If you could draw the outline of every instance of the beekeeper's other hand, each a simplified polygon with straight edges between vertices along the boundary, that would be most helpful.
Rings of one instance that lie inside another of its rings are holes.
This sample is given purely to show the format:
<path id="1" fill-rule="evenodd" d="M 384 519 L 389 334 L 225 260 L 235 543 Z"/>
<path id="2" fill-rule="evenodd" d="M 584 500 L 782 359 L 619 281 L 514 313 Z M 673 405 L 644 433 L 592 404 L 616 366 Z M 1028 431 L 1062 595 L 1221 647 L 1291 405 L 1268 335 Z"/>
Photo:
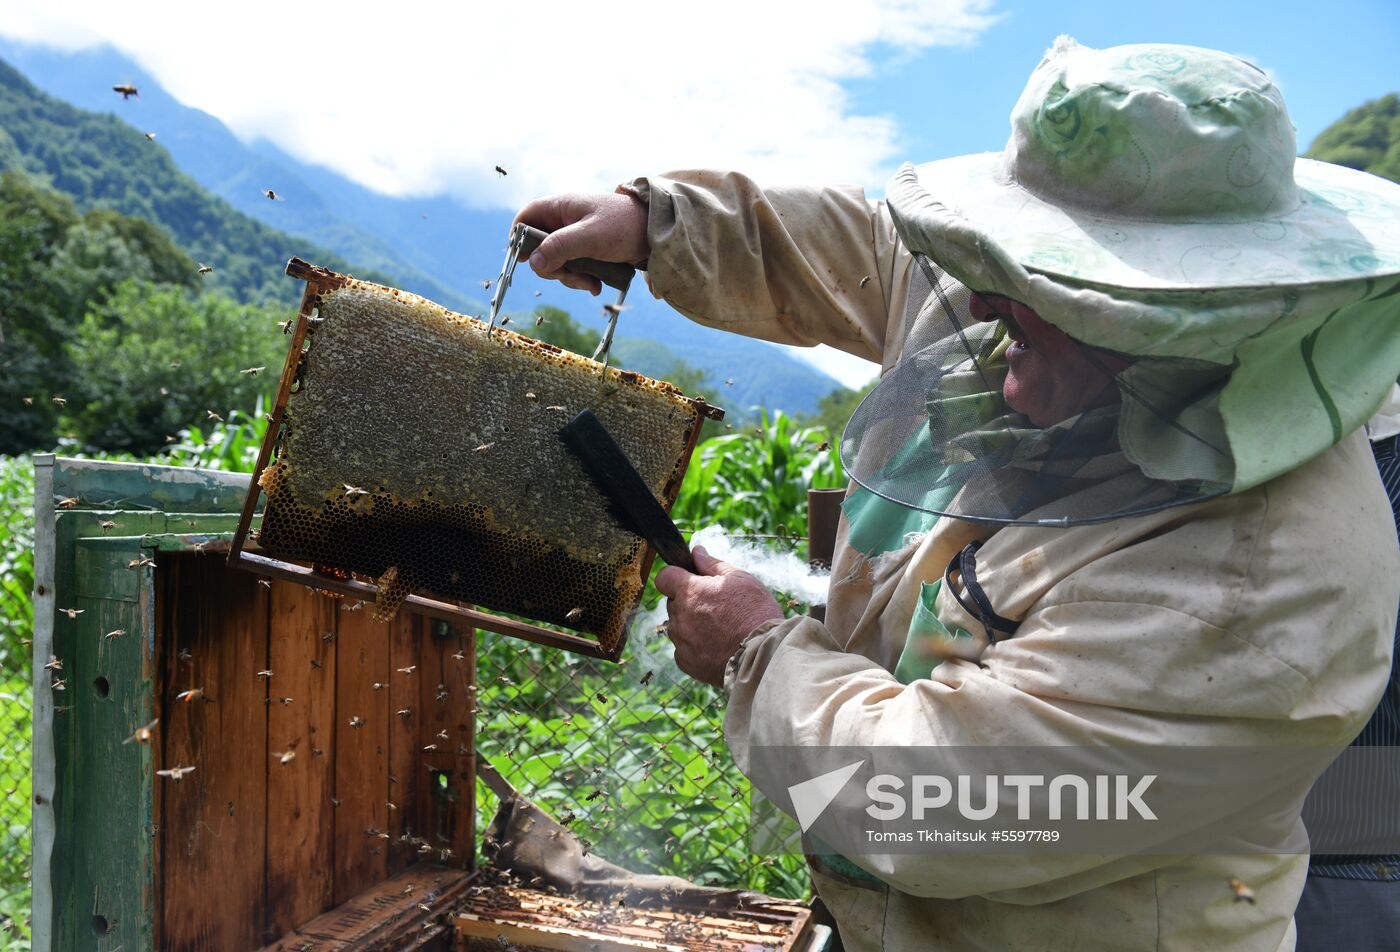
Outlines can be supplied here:
<path id="1" fill-rule="evenodd" d="M 551 233 L 529 257 L 530 267 L 542 277 L 561 281 L 568 287 L 600 294 L 602 284 L 595 278 L 566 271 L 563 266 L 567 260 L 585 258 L 643 266 L 650 252 L 647 237 L 647 207 L 638 198 L 617 193 L 577 194 L 571 193 L 536 199 L 518 211 L 515 222 L 521 222 Z"/>
<path id="2" fill-rule="evenodd" d="M 667 597 L 668 633 L 675 646 L 675 657 L 678 667 L 692 678 L 714 686 L 722 685 L 726 664 L 750 633 L 766 621 L 783 618 L 783 611 L 770 591 L 753 575 L 712 557 L 703 547 L 698 546 L 692 551 L 698 574 L 692 574 L 679 567 L 669 566 L 658 573 L 655 582 L 657 589 Z"/>

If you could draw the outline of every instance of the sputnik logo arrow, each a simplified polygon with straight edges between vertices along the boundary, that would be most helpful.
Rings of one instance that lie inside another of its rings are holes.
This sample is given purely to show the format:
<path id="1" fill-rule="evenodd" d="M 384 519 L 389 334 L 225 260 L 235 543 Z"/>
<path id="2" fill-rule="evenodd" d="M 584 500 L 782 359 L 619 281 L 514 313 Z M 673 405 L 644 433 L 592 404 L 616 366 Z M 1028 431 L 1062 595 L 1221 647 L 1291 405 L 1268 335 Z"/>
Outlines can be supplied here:
<path id="1" fill-rule="evenodd" d="M 850 779 L 863 765 L 865 761 L 857 761 L 840 768 L 788 787 L 795 814 L 803 833 L 807 832 L 844 788 Z"/>

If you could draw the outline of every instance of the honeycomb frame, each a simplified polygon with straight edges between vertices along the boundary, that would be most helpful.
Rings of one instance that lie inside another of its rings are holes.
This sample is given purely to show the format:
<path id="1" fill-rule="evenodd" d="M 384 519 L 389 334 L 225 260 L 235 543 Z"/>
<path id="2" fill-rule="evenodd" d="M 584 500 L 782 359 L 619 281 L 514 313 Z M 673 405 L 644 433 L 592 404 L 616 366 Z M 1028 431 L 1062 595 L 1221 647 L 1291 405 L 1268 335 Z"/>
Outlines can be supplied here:
<path id="1" fill-rule="evenodd" d="M 263 529 L 271 528 L 274 544 L 291 492 L 278 482 L 286 473 L 283 464 L 290 437 L 289 417 L 296 417 L 295 401 L 306 381 L 307 356 L 316 341 L 323 299 L 337 292 L 351 302 L 355 292 L 393 297 L 395 303 L 428 310 L 434 319 L 488 333 L 484 322 L 448 311 L 409 293 L 362 281 L 292 258 L 285 269 L 288 275 L 307 282 L 296 320 L 288 329 L 291 339 L 270 420 L 228 558 L 230 566 L 303 584 L 331 593 L 379 603 L 377 609 L 397 610 L 400 599 L 410 610 L 537 643 L 607 660 L 619 660 L 626 643 L 626 621 L 636 607 L 655 556 L 653 547 L 600 516 L 597 532 L 606 532 L 615 546 L 626 542 L 628 562 L 614 562 L 616 588 L 609 591 L 615 602 L 604 625 L 593 608 L 575 624 L 554 605 L 550 611 L 522 611 L 517 603 L 503 610 L 526 617 L 536 617 L 563 630 L 498 614 L 474 607 L 461 597 L 423 584 L 423 571 L 407 581 L 400 577 L 398 564 L 367 567 L 363 557 L 352 567 L 276 544 L 264 549 L 252 527 L 260 498 L 275 502 L 271 524 L 265 507 Z M 499 327 L 489 331 L 513 355 L 526 355 L 563 373 L 597 373 L 604 394 L 642 390 L 685 409 L 679 420 L 686 419 L 677 457 L 652 462 L 653 486 L 668 465 L 671 471 L 658 495 L 666 510 L 674 503 L 705 419 L 722 419 L 724 412 L 700 399 L 686 398 L 671 385 L 600 364 Z M 322 500 L 317 511 L 338 511 L 342 522 L 362 508 L 402 516 L 427 500 L 400 498 L 386 492 L 360 490 L 346 483 L 343 498 Z M 605 508 L 590 483 L 587 488 L 594 500 L 582 509 Z M 534 578 L 521 576 L 516 580 L 527 592 Z M 583 533 L 573 532 L 568 538 L 594 531 L 585 523 Z M 426 506 L 428 513 L 445 511 Z M 587 564 L 575 558 L 574 567 Z M 561 414 L 561 427 L 569 417 Z"/>

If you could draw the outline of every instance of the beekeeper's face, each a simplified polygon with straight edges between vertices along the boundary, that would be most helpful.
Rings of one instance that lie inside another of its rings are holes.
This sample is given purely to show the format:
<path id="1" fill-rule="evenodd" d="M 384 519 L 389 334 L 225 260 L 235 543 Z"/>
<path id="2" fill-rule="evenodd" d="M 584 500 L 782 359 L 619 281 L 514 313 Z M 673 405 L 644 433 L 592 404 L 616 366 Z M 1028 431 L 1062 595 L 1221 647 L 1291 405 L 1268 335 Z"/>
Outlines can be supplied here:
<path id="1" fill-rule="evenodd" d="M 1042 319 L 1028 307 L 1002 295 L 974 293 L 971 299 L 972 316 L 980 321 L 1003 321 L 1013 341 L 1007 351 L 1008 371 L 1003 387 L 1003 394 L 1007 404 L 1039 427 L 1048 427 L 1095 407 L 1113 404 L 1121 398 L 1113 377 L 1130 364 L 1129 360 L 1107 352 L 1089 349 Z"/>

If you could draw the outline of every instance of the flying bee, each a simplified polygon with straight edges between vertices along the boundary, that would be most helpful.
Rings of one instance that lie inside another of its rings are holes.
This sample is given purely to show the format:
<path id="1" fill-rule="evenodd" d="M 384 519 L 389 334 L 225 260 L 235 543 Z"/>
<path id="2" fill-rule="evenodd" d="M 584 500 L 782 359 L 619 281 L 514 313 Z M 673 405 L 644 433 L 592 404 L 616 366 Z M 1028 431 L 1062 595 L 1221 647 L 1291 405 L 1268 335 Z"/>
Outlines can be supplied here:
<path id="1" fill-rule="evenodd" d="M 51 658 L 44 666 L 45 669 L 53 671 L 57 671 L 62 669 L 62 660 L 54 656 L 51 656 Z"/>
<path id="2" fill-rule="evenodd" d="M 277 322 L 280 328 L 284 334 L 290 334 L 295 323 L 295 319 L 288 319 L 288 320 Z"/>
<path id="3" fill-rule="evenodd" d="M 294 702 L 294 698 L 290 697 L 280 697 L 279 702 L 285 706 L 288 706 Z"/>
<path id="4" fill-rule="evenodd" d="M 200 275 L 205 275 L 213 272 L 214 268 L 201 262 L 198 266 L 197 273 Z"/>
<path id="5" fill-rule="evenodd" d="M 111 640 L 123 636 L 127 633 L 125 629 L 117 629 L 104 634 L 104 640 Z"/>
<path id="6" fill-rule="evenodd" d="M 465 661 L 465 654 L 463 651 L 459 651 L 449 656 L 454 660 L 460 662 Z"/>
<path id="7" fill-rule="evenodd" d="M 55 395 L 50 398 L 54 404 L 60 407 L 65 407 L 67 403 L 67 399 L 59 395 Z"/>
<path id="8" fill-rule="evenodd" d="M 196 768 L 193 766 L 176 766 L 178 767 L 155 771 L 158 776 L 166 777 L 174 781 L 178 782 L 187 774 L 193 772 Z"/>
<path id="9" fill-rule="evenodd" d="M 372 686 L 374 690 L 380 690 L 389 686 L 387 683 L 378 682 L 374 682 Z"/>
<path id="10" fill-rule="evenodd" d="M 511 320 L 509 316 L 506 316 L 501 319 L 500 324 L 501 327 L 505 327 L 509 324 Z"/>
<path id="11" fill-rule="evenodd" d="M 81 499 L 77 496 L 72 497 L 66 497 L 59 500 L 57 504 L 58 507 L 65 510 L 75 508 L 79 503 Z"/>
<path id="12" fill-rule="evenodd" d="M 643 686 L 648 685 L 652 680 L 655 674 L 654 670 L 645 673 L 639 683 Z"/>
<path id="13" fill-rule="evenodd" d="M 34 398 L 31 396 L 26 396 L 21 398 L 22 402 L 25 406 L 33 406 L 34 402 Z"/>
<path id="14" fill-rule="evenodd" d="M 294 745 L 283 752 L 275 752 L 270 755 L 278 759 L 280 764 L 285 765 L 291 762 L 296 757 Z"/>
<path id="15" fill-rule="evenodd" d="M 365 725 L 365 720 L 361 717 L 357 715 L 349 717 L 349 727 L 357 729 Z"/>
<path id="16" fill-rule="evenodd" d="M 147 131 L 144 134 L 146 141 L 154 141 L 156 138 L 156 133 Z"/>
<path id="17" fill-rule="evenodd" d="M 255 376 L 267 368 L 264 366 L 257 366 L 244 369 L 239 371 L 240 374 L 251 376 Z"/>
<path id="18" fill-rule="evenodd" d="M 408 719 L 412 716 L 412 712 L 411 708 L 404 708 L 396 711 L 396 715 L 404 719 Z"/>
<path id="19" fill-rule="evenodd" d="M 490 290 L 492 284 L 492 280 L 484 279 L 480 282 L 484 290 Z"/>
<path id="20" fill-rule="evenodd" d="M 598 701 L 604 704 L 609 703 L 609 699 L 607 695 L 600 691 L 596 692 L 595 696 Z"/>
<path id="21" fill-rule="evenodd" d="M 144 555 L 132 560 L 127 563 L 127 568 L 132 569 L 149 566 L 156 566 L 156 561 L 148 556 Z"/>
<path id="22" fill-rule="evenodd" d="M 182 361 L 177 359 L 178 360 L 170 361 L 169 368 L 173 370 L 178 369 L 182 365 Z"/>
<path id="23" fill-rule="evenodd" d="M 730 386 L 730 387 L 734 386 L 735 382 L 734 378 L 726 378 L 724 382 L 725 386 Z"/>
<path id="24" fill-rule="evenodd" d="M 67 608 L 59 610 L 67 615 L 69 619 L 75 620 L 79 614 L 81 614 L 86 610 L 74 608 Z"/>
<path id="25" fill-rule="evenodd" d="M 1251 904 L 1256 904 L 1256 896 L 1252 889 L 1242 881 L 1237 878 L 1231 878 L 1228 882 L 1229 887 L 1234 894 L 1234 902 L 1247 902 Z"/>
<path id="26" fill-rule="evenodd" d="M 256 671 L 255 676 L 258 679 L 269 679 L 273 676 L 274 672 L 269 669 Z"/>
<path id="27" fill-rule="evenodd" d="M 449 740 L 449 735 L 446 730 L 442 730 L 435 735 L 438 739 L 445 741 Z"/>
<path id="28" fill-rule="evenodd" d="M 603 304 L 603 311 L 610 316 L 617 316 L 624 310 L 628 309 L 632 306 L 613 303 Z"/>
<path id="29" fill-rule="evenodd" d="M 499 176 L 504 177 L 508 174 L 506 169 L 499 165 L 495 165 L 495 170 Z"/>
<path id="30" fill-rule="evenodd" d="M 62 691 L 66 689 L 66 679 L 56 678 L 51 682 L 51 689 L 55 691 Z"/>
<path id="31" fill-rule="evenodd" d="M 480 453 L 488 451 L 496 445 L 494 441 L 493 442 L 481 444 L 474 448 L 474 452 Z"/>
<path id="32" fill-rule="evenodd" d="M 544 407 L 548 411 L 567 412 L 567 407 L 560 405 L 552 405 Z"/>
<path id="33" fill-rule="evenodd" d="M 323 668 L 323 663 L 317 659 L 313 658 L 309 659 L 310 663 L 313 668 L 319 669 Z"/>
<path id="34" fill-rule="evenodd" d="M 177 657 L 180 662 L 189 663 L 192 659 L 192 652 L 187 648 L 183 648 L 178 652 Z"/>
<path id="35" fill-rule="evenodd" d="M 284 197 L 278 194 L 272 188 L 266 188 L 261 190 L 263 195 L 270 200 L 275 201 L 279 201 L 284 200 Z"/>
<path id="36" fill-rule="evenodd" d="M 188 703 L 198 699 L 204 698 L 205 694 L 203 688 L 195 688 L 178 693 L 175 699 Z"/>
<path id="37" fill-rule="evenodd" d="M 430 752 L 435 751 L 439 748 L 436 743 L 425 745 L 422 749 L 426 752 Z"/>
<path id="38" fill-rule="evenodd" d="M 859 288 L 864 289 L 869 283 L 871 279 L 870 275 L 866 275 L 860 280 L 859 284 Z"/>
<path id="39" fill-rule="evenodd" d="M 418 665 L 408 665 L 410 666 L 401 667 L 396 670 L 401 673 L 408 674 L 412 674 L 416 669 Z"/>
<path id="40" fill-rule="evenodd" d="M 127 83 L 112 85 L 112 91 L 121 95 L 124 101 L 134 97 L 139 98 L 139 91 L 137 86 Z"/>
<path id="41" fill-rule="evenodd" d="M 153 728 L 159 723 L 159 718 L 155 718 L 144 726 L 139 727 L 127 738 L 123 741 L 123 745 L 129 744 L 133 742 L 143 743 L 147 743 L 152 739 L 153 733 Z"/>
<path id="42" fill-rule="evenodd" d="M 272 584 L 270 580 L 264 578 L 260 578 L 257 580 L 257 584 L 262 587 L 271 590 Z"/>
<path id="43" fill-rule="evenodd" d="M 343 484 L 344 494 L 346 498 L 357 498 L 369 495 L 368 491 L 362 488 L 348 484 Z"/>
<path id="44" fill-rule="evenodd" d="M 211 410 L 206 410 L 206 421 L 223 422 L 222 416 Z"/>

